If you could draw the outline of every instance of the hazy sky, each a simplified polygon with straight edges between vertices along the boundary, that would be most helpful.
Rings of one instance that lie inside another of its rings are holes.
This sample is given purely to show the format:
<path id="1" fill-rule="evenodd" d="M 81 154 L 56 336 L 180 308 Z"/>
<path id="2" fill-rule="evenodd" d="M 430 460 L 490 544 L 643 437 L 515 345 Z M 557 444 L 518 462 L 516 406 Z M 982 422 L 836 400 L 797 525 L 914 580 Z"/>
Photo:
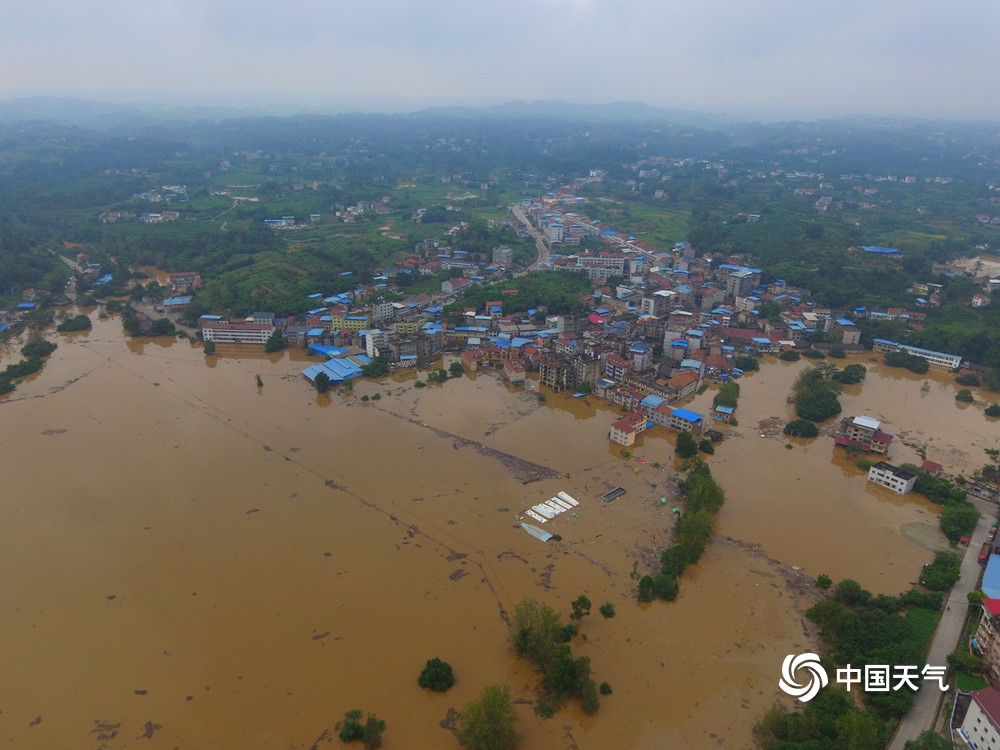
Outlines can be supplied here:
<path id="1" fill-rule="evenodd" d="M 854 113 L 937 115 L 962 118 L 1000 115 L 1000 0 L 503 0 L 430 0 L 420 3 L 403 0 L 292 0 L 266 3 L 259 0 L 179 0 L 157 3 L 134 0 L 6 0 L 0 32 L 0 98 L 44 94 L 126 99 L 169 99 L 172 103 L 275 104 L 298 101 L 318 107 L 361 96 L 490 101 L 557 99 L 585 103 L 640 101 L 651 105 L 779 118 Z"/>

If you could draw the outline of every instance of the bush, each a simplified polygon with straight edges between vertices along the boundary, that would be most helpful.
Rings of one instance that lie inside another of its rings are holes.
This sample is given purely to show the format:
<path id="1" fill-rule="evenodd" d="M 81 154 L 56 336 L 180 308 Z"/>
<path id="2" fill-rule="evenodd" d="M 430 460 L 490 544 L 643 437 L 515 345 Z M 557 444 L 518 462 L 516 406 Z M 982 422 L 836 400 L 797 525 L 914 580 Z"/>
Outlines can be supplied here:
<path id="1" fill-rule="evenodd" d="M 792 362 L 800 360 L 801 356 L 799 352 L 795 350 L 785 350 L 778 355 L 778 359 L 784 361 L 788 361 Z"/>
<path id="2" fill-rule="evenodd" d="M 698 451 L 702 453 L 713 455 L 715 451 L 714 446 L 711 440 L 706 438 L 700 441 L 698 445 Z"/>
<path id="3" fill-rule="evenodd" d="M 1000 417 L 1000 404 L 994 403 L 987 407 L 984 411 L 984 415 L 991 417 Z"/>
<path id="4" fill-rule="evenodd" d="M 214 355 L 216 352 L 216 343 L 210 340 L 204 342 L 203 347 L 203 353 L 206 355 Z"/>
<path id="5" fill-rule="evenodd" d="M 802 352 L 802 356 L 812 359 L 818 360 L 825 359 L 825 355 L 821 351 L 814 349 L 809 349 Z"/>
<path id="6" fill-rule="evenodd" d="M 614 618 L 616 613 L 614 605 L 610 603 L 605 603 L 600 606 L 599 609 L 600 614 L 605 618 L 608 619 Z"/>
<path id="7" fill-rule="evenodd" d="M 418 686 L 438 692 L 445 692 L 454 685 L 455 679 L 451 665 L 441 660 L 436 656 L 426 662 L 426 666 L 422 671 L 418 679 Z"/>
<path id="8" fill-rule="evenodd" d="M 675 451 L 677 456 L 683 459 L 693 458 L 698 452 L 698 445 L 691 433 L 687 431 L 681 431 L 677 437 Z"/>
<path id="9" fill-rule="evenodd" d="M 816 584 L 818 588 L 826 590 L 830 588 L 832 584 L 832 580 L 830 576 L 826 574 L 820 574 L 816 580 Z"/>
<path id="10" fill-rule="evenodd" d="M 783 431 L 785 435 L 810 438 L 819 436 L 819 430 L 813 422 L 805 419 L 797 419 L 787 424 Z"/>
<path id="11" fill-rule="evenodd" d="M 955 398 L 956 401 L 967 403 L 972 403 L 974 399 L 973 395 L 970 390 L 966 389 L 961 389 L 956 393 Z"/>
<path id="12" fill-rule="evenodd" d="M 756 358 L 749 356 L 742 356 L 736 358 L 733 362 L 733 366 L 745 372 L 755 371 L 759 370 L 759 363 Z"/>
<path id="13" fill-rule="evenodd" d="M 600 695 L 609 695 L 613 693 L 612 688 L 609 683 L 606 681 L 602 682 L 599 688 Z"/>
<path id="14" fill-rule="evenodd" d="M 93 327 L 90 319 L 87 315 L 79 314 L 66 320 L 59 324 L 56 331 L 63 332 L 68 332 L 89 330 Z"/>
<path id="15" fill-rule="evenodd" d="M 918 581 L 925 587 L 933 591 L 947 591 L 960 577 L 961 558 L 953 552 L 941 551 L 935 553 L 934 561 L 924 568 Z"/>
<path id="16" fill-rule="evenodd" d="M 965 373 L 967 374 L 959 375 L 956 379 L 956 383 L 963 386 L 978 387 L 982 384 L 979 377 L 972 373 Z"/>
<path id="17" fill-rule="evenodd" d="M 846 352 L 843 348 L 839 347 L 834 347 L 828 351 L 828 356 L 832 358 L 842 359 L 846 358 Z"/>

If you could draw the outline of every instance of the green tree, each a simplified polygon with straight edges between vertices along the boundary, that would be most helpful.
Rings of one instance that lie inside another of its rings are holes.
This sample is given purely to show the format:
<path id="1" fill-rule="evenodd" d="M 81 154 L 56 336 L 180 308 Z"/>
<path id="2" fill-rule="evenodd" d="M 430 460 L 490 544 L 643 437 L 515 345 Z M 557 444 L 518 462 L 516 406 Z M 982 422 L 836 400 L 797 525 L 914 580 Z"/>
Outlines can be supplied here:
<path id="1" fill-rule="evenodd" d="M 844 579 L 837 584 L 834 589 L 834 597 L 835 601 L 848 605 L 856 605 L 866 601 L 870 598 L 870 593 L 863 589 L 859 583 L 852 579 Z"/>
<path id="2" fill-rule="evenodd" d="M 455 679 L 451 665 L 443 661 L 439 657 L 435 657 L 427 661 L 418 679 L 418 686 L 440 692 L 445 692 L 454 685 Z"/>
<path id="3" fill-rule="evenodd" d="M 984 413 L 986 416 L 993 417 L 1000 417 L 1000 403 L 995 403 L 985 408 Z"/>
<path id="4" fill-rule="evenodd" d="M 786 425 L 783 431 L 785 435 L 810 438 L 819 436 L 819 431 L 814 422 L 804 419 L 796 419 Z"/>
<path id="5" fill-rule="evenodd" d="M 559 617 L 553 608 L 534 599 L 526 598 L 518 602 L 511 617 L 509 629 L 509 639 L 518 655 L 532 660 L 544 670 L 548 668 L 553 659 L 556 646 L 560 641 L 559 634 L 560 629 Z"/>
<path id="6" fill-rule="evenodd" d="M 585 595 L 581 594 L 571 603 L 572 611 L 570 618 L 574 620 L 581 620 L 584 616 L 589 614 L 592 606 L 591 600 Z"/>
<path id="7" fill-rule="evenodd" d="M 382 353 L 372 359 L 371 363 L 362 367 L 363 374 L 367 377 L 375 379 L 385 376 L 389 373 L 389 364 L 388 357 Z"/>
<path id="8" fill-rule="evenodd" d="M 969 389 L 962 389 L 957 392 L 955 396 L 955 400 L 960 402 L 971 403 L 974 401 L 973 395 Z"/>
<path id="9" fill-rule="evenodd" d="M 361 739 L 366 750 L 375 750 L 382 746 L 382 732 L 384 732 L 387 726 L 385 721 L 380 719 L 374 714 L 368 714 L 366 722 L 364 726 Z"/>
<path id="10" fill-rule="evenodd" d="M 265 343 L 264 351 L 268 353 L 278 352 L 288 347 L 289 343 L 287 338 L 280 329 L 275 329 Z"/>
<path id="11" fill-rule="evenodd" d="M 468 746 L 472 750 L 511 750 L 516 747 L 520 739 L 516 732 L 517 718 L 509 685 L 487 685 L 478 699 L 471 702 L 459 713 L 456 723 L 455 733 L 461 743 Z"/>
<path id="12" fill-rule="evenodd" d="M 214 355 L 216 352 L 216 344 L 213 340 L 204 341 L 203 350 L 204 355 Z"/>
<path id="13" fill-rule="evenodd" d="M 611 603 L 605 603 L 600 606 L 599 609 L 600 614 L 605 618 L 608 619 L 614 618 L 616 613 L 614 605 Z"/>
<path id="14" fill-rule="evenodd" d="M 464 369 L 461 361 L 455 361 L 450 364 L 449 369 L 450 374 L 452 378 L 457 378 L 462 376 L 464 372 Z"/>
<path id="15" fill-rule="evenodd" d="M 330 378 L 325 372 L 319 372 L 314 379 L 314 385 L 318 393 L 326 393 L 330 386 Z"/>
<path id="16" fill-rule="evenodd" d="M 829 589 L 832 584 L 832 580 L 830 576 L 826 574 L 820 574 L 816 580 L 817 587 L 821 589 Z"/>
<path id="17" fill-rule="evenodd" d="M 159 336 L 174 335 L 176 331 L 173 322 L 166 318 L 159 318 L 151 322 L 148 332 L 150 336 Z"/>
<path id="18" fill-rule="evenodd" d="M 685 430 L 678 433 L 675 450 L 677 456 L 683 459 L 691 458 L 697 455 L 698 451 L 698 445 L 691 433 Z"/>

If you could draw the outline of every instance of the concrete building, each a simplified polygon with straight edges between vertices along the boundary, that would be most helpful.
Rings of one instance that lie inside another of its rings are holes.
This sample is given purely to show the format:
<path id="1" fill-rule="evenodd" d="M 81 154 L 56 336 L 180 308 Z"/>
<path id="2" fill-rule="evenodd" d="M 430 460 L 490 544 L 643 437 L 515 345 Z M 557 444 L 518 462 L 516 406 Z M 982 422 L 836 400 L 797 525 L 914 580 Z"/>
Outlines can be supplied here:
<path id="1" fill-rule="evenodd" d="M 1000 746 L 1000 691 L 992 687 L 987 687 L 971 693 L 971 701 L 965 717 L 959 731 L 968 746 L 974 750 L 990 750 Z"/>
<path id="2" fill-rule="evenodd" d="M 274 325 L 255 324 L 242 321 L 230 321 L 214 315 L 205 315 L 198 319 L 204 341 L 213 341 L 217 343 L 249 343 L 264 344 L 273 333 L 275 329 Z"/>
<path id="3" fill-rule="evenodd" d="M 979 654 L 988 677 L 993 682 L 1000 680 L 1000 599 L 984 598 L 981 603 L 982 608 L 976 632 L 972 640 L 972 646 Z"/>
<path id="4" fill-rule="evenodd" d="M 887 455 L 893 437 L 891 433 L 881 431 L 879 419 L 863 416 L 847 417 L 842 420 L 835 438 L 835 444 L 845 447 L 855 444 L 860 446 L 864 451 L 881 455 Z"/>
<path id="5" fill-rule="evenodd" d="M 916 474 L 884 462 L 878 462 L 869 469 L 868 480 L 889 488 L 901 495 L 905 494 L 913 489 L 916 479 Z"/>

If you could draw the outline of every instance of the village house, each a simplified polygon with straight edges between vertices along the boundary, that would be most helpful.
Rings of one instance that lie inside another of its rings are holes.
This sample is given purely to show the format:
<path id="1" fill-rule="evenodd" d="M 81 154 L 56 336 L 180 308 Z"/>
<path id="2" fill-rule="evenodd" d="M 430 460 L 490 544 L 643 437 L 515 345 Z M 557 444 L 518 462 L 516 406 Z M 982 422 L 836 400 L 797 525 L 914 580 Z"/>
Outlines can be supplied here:
<path id="1" fill-rule="evenodd" d="M 638 411 L 612 423 L 610 432 L 609 439 L 624 446 L 628 447 L 633 445 L 638 434 L 645 431 L 650 423 L 644 411 Z"/>
<path id="2" fill-rule="evenodd" d="M 889 488 L 901 495 L 912 490 L 916 480 L 916 474 L 884 462 L 878 462 L 869 469 L 868 480 Z"/>
<path id="3" fill-rule="evenodd" d="M 845 417 L 841 422 L 835 437 L 835 445 L 846 447 L 856 445 L 866 452 L 887 455 L 891 441 L 894 436 L 890 433 L 884 432 L 880 429 L 880 421 L 872 417 L 859 416 L 855 417 Z"/>

